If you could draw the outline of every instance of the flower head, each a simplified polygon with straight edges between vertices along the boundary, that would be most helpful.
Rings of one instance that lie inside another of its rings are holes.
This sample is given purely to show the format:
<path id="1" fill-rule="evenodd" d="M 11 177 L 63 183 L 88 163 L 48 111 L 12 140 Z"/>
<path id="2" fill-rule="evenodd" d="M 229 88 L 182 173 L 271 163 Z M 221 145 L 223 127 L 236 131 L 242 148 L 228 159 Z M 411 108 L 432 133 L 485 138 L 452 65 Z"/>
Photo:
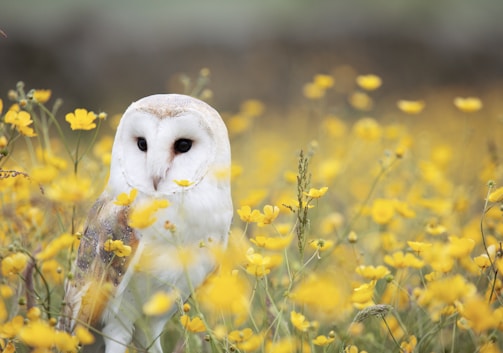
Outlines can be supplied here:
<path id="1" fill-rule="evenodd" d="M 399 100 L 397 103 L 398 108 L 403 112 L 407 114 L 418 114 L 423 111 L 425 105 L 424 101 L 417 101 Z"/>
<path id="2" fill-rule="evenodd" d="M 118 195 L 116 201 L 113 203 L 120 206 L 130 206 L 135 199 L 137 195 L 137 189 L 131 189 L 129 195 L 125 193 L 122 193 Z"/>
<path id="3" fill-rule="evenodd" d="M 467 98 L 460 97 L 456 97 L 454 100 L 454 104 L 460 111 L 468 113 L 472 113 L 480 110 L 483 106 L 482 102 L 479 98 L 475 97 L 465 97 Z"/>
<path id="4" fill-rule="evenodd" d="M 165 313 L 172 307 L 173 303 L 173 299 L 171 295 L 163 291 L 159 291 L 152 295 L 150 299 L 143 305 L 143 313 L 148 316 L 152 316 L 161 315 Z"/>
<path id="5" fill-rule="evenodd" d="M 361 88 L 365 90 L 372 91 L 377 89 L 382 85 L 382 81 L 380 77 L 376 75 L 372 74 L 367 74 L 369 75 L 363 75 L 357 76 L 356 81 L 356 82 Z"/>
<path id="6" fill-rule="evenodd" d="M 109 252 L 113 252 L 116 256 L 121 257 L 126 257 L 130 255 L 131 255 L 132 250 L 131 246 L 125 245 L 124 244 L 122 240 L 117 240 L 109 239 L 105 241 L 103 249 Z"/>
<path id="7" fill-rule="evenodd" d="M 133 208 L 129 216 L 129 225 L 134 228 L 142 229 L 148 227 L 153 224 L 157 219 L 153 216 L 159 209 L 168 207 L 170 203 L 166 200 L 162 199 L 161 200 L 157 199 L 146 204 L 139 206 Z"/>
<path id="8" fill-rule="evenodd" d="M 85 109 L 77 109 L 72 113 L 66 114 L 65 120 L 70 123 L 72 130 L 93 130 L 96 126 L 95 121 L 97 117 L 93 112 L 89 112 Z"/>
<path id="9" fill-rule="evenodd" d="M 34 121 L 32 121 L 29 113 L 25 111 L 17 111 L 10 109 L 5 115 L 5 122 L 14 126 L 18 131 L 20 133 L 25 136 L 32 137 L 37 136 L 33 129 L 29 125 Z"/>

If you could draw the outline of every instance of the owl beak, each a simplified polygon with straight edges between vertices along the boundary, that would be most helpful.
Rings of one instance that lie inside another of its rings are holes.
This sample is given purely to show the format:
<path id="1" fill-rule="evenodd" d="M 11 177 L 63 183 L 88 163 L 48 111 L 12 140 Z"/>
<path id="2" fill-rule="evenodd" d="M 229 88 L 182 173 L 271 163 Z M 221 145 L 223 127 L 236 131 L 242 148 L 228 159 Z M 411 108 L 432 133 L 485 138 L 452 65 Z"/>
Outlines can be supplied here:
<path id="1" fill-rule="evenodd" d="M 158 187 L 158 186 L 162 179 L 162 177 L 160 176 L 154 176 L 152 179 L 153 183 L 153 187 L 156 192 Z"/>

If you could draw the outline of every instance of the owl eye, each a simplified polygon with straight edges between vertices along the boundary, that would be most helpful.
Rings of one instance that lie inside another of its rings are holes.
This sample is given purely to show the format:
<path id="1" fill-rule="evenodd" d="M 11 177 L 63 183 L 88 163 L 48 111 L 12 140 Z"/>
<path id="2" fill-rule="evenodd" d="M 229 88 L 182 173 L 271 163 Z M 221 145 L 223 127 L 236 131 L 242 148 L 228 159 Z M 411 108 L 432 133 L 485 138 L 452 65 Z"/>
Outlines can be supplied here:
<path id="1" fill-rule="evenodd" d="M 175 152 L 180 153 L 184 153 L 188 152 L 191 148 L 192 144 L 192 140 L 183 138 L 175 141 L 174 146 L 174 148 Z"/>
<path id="2" fill-rule="evenodd" d="M 146 139 L 142 137 L 138 137 L 137 140 L 137 145 L 140 151 L 146 152 L 147 150 L 147 143 Z"/>

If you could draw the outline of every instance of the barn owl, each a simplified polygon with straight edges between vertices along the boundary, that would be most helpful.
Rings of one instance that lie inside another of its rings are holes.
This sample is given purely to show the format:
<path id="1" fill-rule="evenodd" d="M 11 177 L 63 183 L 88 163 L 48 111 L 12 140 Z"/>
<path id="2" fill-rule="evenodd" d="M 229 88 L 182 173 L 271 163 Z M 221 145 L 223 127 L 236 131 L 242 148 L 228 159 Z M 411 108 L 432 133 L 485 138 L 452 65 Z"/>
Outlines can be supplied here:
<path id="1" fill-rule="evenodd" d="M 107 186 L 90 211 L 82 235 L 74 268 L 74 277 L 66 282 L 63 314 L 59 324 L 61 329 L 72 332 L 77 325 L 90 326 L 102 332 L 103 341 L 86 348 L 87 351 L 114 353 L 125 352 L 128 345 L 133 345 L 141 351 L 162 352 L 160 337 L 166 323 L 178 308 L 175 303 L 162 315 L 148 316 L 142 310 L 146 302 L 157 292 L 176 294 L 179 302 L 185 301 L 193 289 L 200 285 L 215 266 L 210 244 L 226 246 L 233 211 L 228 172 L 230 165 L 230 147 L 226 128 L 219 114 L 205 102 L 183 95 L 161 94 L 146 97 L 132 103 L 124 113 L 117 130 L 113 146 L 109 180 Z M 129 224 L 131 213 L 137 208 L 157 200 L 166 200 L 161 208 L 154 214 L 155 222 L 139 230 Z M 106 248 L 105 243 L 111 240 L 121 240 L 124 246 L 130 247 L 131 253 L 119 255 Z M 134 190 L 136 197 L 131 205 L 117 203 L 118 195 L 129 194 Z M 180 256 L 180 249 L 190 253 L 190 258 Z"/>

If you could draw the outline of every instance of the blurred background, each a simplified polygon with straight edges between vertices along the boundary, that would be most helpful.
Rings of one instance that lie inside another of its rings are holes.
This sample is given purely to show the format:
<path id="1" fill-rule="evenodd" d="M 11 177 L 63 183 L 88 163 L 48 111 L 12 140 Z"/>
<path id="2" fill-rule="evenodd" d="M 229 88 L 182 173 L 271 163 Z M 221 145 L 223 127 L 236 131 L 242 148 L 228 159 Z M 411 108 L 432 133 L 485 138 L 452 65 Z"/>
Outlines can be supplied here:
<path id="1" fill-rule="evenodd" d="M 211 70 L 211 88 L 214 94 L 212 103 L 219 109 L 234 110 L 244 99 L 257 98 L 269 105 L 286 106 L 302 97 L 302 85 L 318 73 L 332 73 L 343 68 L 362 74 L 375 73 L 383 78 L 382 95 L 400 95 L 405 99 L 420 99 L 427 90 L 449 88 L 453 94 L 478 95 L 481 91 L 499 87 L 503 78 L 503 27 L 501 23 L 503 4 L 500 0 L 407 0 L 365 0 L 347 1 L 325 0 L 314 1 L 292 0 L 249 1 L 223 0 L 206 1 L 184 0 L 164 1 L 108 0 L 67 1 L 63 0 L 4 0 L 0 6 L 0 28 L 4 33 L 0 38 L 0 94 L 3 99 L 20 79 L 30 88 L 51 88 L 55 97 L 61 97 L 65 102 L 63 112 L 79 107 L 116 113 L 122 111 L 132 101 L 152 93 L 180 91 L 176 76 L 183 72 L 194 78 L 203 66 Z"/>

